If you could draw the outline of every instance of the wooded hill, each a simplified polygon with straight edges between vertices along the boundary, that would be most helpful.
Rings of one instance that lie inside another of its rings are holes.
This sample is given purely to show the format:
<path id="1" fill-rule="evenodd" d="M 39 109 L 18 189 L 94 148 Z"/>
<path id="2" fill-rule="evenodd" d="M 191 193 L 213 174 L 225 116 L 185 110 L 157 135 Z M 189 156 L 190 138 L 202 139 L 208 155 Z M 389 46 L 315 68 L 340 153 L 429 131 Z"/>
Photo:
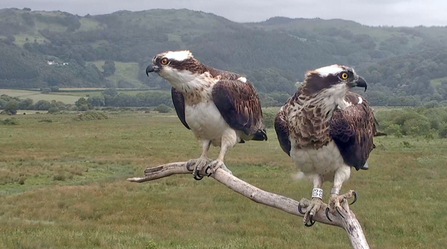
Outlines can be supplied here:
<path id="1" fill-rule="evenodd" d="M 170 85 L 157 76 L 146 77 L 144 70 L 154 55 L 165 50 L 189 49 L 202 62 L 217 68 L 234 71 L 248 76 L 260 92 L 265 93 L 264 98 L 282 104 L 286 98 L 296 90 L 295 82 L 303 80 L 304 73 L 308 70 L 335 63 L 353 66 L 369 83 L 367 97 L 373 105 L 418 105 L 428 103 L 432 105 L 447 104 L 447 27 L 372 27 L 345 20 L 295 19 L 276 17 L 257 23 L 237 23 L 213 14 L 187 10 L 151 10 L 135 12 L 121 11 L 106 15 L 80 16 L 62 12 L 48 12 L 13 9 L 1 9 L 0 16 L 0 88 L 89 87 L 150 87 L 168 89 Z M 117 71 L 129 73 L 117 77 Z"/>

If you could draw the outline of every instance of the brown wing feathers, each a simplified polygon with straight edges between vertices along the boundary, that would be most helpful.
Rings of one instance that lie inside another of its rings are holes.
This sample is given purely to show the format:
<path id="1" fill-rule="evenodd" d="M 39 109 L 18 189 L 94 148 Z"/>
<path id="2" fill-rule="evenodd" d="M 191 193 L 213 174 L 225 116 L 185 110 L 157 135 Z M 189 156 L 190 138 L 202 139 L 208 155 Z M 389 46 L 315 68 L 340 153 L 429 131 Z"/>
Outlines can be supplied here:
<path id="1" fill-rule="evenodd" d="M 286 116 L 282 107 L 281 109 L 277 115 L 274 122 L 275 129 L 280 145 L 284 152 L 290 156 L 291 144 L 289 137 L 289 129 L 286 120 Z"/>
<path id="2" fill-rule="evenodd" d="M 365 99 L 362 104 L 355 104 L 346 108 L 343 110 L 336 110 L 330 122 L 330 134 L 339 149 L 342 156 L 346 164 L 354 167 L 358 170 L 364 166 L 368 157 L 374 146 L 373 141 L 373 137 L 377 132 L 377 122 L 374 117 L 372 109 L 368 105 Z"/>
<path id="3" fill-rule="evenodd" d="M 184 126 L 188 129 L 190 129 L 190 128 L 186 121 L 185 114 L 185 102 L 183 94 L 179 91 L 172 87 L 171 90 L 171 95 L 172 99 L 177 115 Z"/>
<path id="4" fill-rule="evenodd" d="M 229 126 L 236 130 L 241 130 L 247 135 L 253 136 L 253 140 L 267 140 L 267 138 L 262 121 L 262 111 L 258 97 L 254 88 L 249 82 L 244 83 L 238 80 L 221 80 L 213 86 L 212 95 L 214 103 Z"/>

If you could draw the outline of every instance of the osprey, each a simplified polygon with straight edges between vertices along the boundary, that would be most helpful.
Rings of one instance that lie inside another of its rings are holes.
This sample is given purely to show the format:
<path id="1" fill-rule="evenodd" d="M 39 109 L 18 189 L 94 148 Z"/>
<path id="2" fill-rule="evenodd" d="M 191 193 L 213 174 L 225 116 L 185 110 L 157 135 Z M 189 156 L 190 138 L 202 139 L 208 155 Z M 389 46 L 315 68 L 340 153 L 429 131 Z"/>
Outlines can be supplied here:
<path id="1" fill-rule="evenodd" d="M 202 153 L 199 158 L 190 160 L 187 165 L 194 165 L 193 175 L 197 181 L 203 178 L 199 173 L 208 162 L 207 154 L 211 144 L 222 147 L 216 160 L 210 163 L 212 172 L 220 167 L 230 172 L 223 164 L 224 157 L 228 149 L 247 140 L 268 140 L 263 123 L 263 116 L 258 96 L 252 84 L 244 77 L 237 74 L 208 67 L 194 58 L 190 51 L 168 51 L 159 54 L 154 57 L 151 64 L 146 69 L 146 74 L 154 72 L 170 82 L 172 86 L 171 93 L 173 102 L 177 115 L 184 126 L 192 131 L 202 147 Z"/>
<path id="2" fill-rule="evenodd" d="M 356 201 L 356 194 L 352 191 L 343 195 L 339 195 L 343 182 L 349 179 L 352 166 L 356 169 L 367 169 L 367 158 L 374 147 L 373 136 L 377 134 L 377 123 L 372 110 L 365 99 L 359 95 L 348 90 L 355 86 L 367 88 L 366 82 L 362 77 L 358 76 L 352 68 L 340 65 L 333 65 L 306 72 L 304 82 L 299 89 L 286 103 L 280 110 L 275 119 L 275 128 L 281 148 L 290 156 L 300 171 L 299 175 L 304 176 L 313 183 L 312 200 L 305 214 L 298 206 L 300 212 L 304 214 L 304 221 L 306 226 L 314 225 L 313 217 L 321 207 L 323 194 L 322 186 L 324 181 L 333 181 L 333 186 L 326 215 L 330 221 L 328 210 L 332 213 L 336 210 L 342 215 L 339 210 L 341 201 L 353 196 Z"/>

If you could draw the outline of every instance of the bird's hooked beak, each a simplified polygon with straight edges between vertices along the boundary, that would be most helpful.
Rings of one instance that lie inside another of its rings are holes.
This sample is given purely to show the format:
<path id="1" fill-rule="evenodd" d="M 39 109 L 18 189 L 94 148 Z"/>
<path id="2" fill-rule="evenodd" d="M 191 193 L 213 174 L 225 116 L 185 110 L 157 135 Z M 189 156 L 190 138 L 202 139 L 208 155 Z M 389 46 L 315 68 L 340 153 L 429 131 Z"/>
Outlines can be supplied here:
<path id="1" fill-rule="evenodd" d="M 159 72 L 160 70 L 161 69 L 157 66 L 152 64 L 153 65 L 149 65 L 146 69 L 146 75 L 149 76 L 149 73 L 155 72 Z"/>
<path id="2" fill-rule="evenodd" d="M 365 91 L 367 90 L 367 84 L 366 80 L 362 77 L 359 76 L 357 79 L 351 82 L 353 88 L 354 87 L 364 87 Z"/>

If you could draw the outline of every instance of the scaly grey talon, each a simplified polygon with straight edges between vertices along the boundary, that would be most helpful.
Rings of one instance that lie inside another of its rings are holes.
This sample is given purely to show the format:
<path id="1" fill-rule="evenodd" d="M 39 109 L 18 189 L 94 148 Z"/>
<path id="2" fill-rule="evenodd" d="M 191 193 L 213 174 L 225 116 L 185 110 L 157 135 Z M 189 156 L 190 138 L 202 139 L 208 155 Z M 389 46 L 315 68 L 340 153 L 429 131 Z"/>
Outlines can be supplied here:
<path id="1" fill-rule="evenodd" d="M 358 197 L 356 192 L 354 191 L 353 190 L 353 194 L 354 200 L 353 199 L 352 203 L 350 203 L 350 205 L 354 204 L 357 200 Z"/>

